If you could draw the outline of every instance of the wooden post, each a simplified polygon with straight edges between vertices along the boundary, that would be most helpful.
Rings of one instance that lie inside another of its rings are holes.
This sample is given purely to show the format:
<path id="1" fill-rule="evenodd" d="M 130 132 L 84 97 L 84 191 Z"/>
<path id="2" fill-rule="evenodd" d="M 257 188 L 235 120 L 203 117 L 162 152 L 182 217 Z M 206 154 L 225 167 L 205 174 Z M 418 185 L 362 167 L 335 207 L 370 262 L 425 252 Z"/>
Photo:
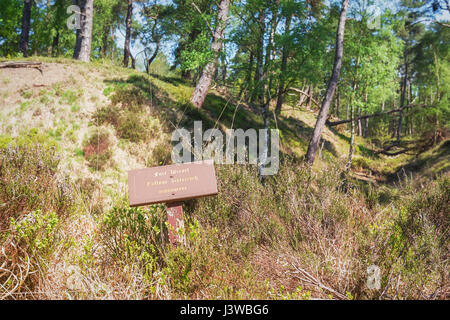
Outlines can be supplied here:
<path id="1" fill-rule="evenodd" d="M 184 224 L 182 204 L 181 202 L 173 202 L 165 204 L 167 206 L 166 210 L 168 218 L 169 228 L 169 240 L 172 245 L 181 244 L 185 244 L 185 240 L 184 233 L 181 236 L 178 232 L 180 229 L 184 231 Z"/>

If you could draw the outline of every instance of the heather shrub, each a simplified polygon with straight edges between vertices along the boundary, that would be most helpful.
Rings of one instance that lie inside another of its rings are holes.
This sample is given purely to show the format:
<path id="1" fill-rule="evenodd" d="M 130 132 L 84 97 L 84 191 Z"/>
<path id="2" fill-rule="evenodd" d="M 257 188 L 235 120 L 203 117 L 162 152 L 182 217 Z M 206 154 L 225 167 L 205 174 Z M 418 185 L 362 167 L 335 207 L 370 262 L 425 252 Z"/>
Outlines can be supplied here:
<path id="1" fill-rule="evenodd" d="M 142 90 L 134 86 L 126 85 L 124 86 L 118 86 L 114 93 L 111 97 L 111 104 L 116 105 L 121 104 L 123 108 L 129 109 L 130 111 L 137 112 L 143 111 L 143 106 L 146 104 L 147 100 Z"/>
<path id="2" fill-rule="evenodd" d="M 93 168 L 97 170 L 104 170 L 110 162 L 112 156 L 111 145 L 110 137 L 108 132 L 101 128 L 100 129 L 93 131 L 91 135 L 84 143 L 83 151 L 86 160 L 87 160 L 89 167 Z"/>
<path id="3" fill-rule="evenodd" d="M 60 159 L 57 152 L 56 143 L 49 137 L 38 133 L 37 129 L 33 129 L 17 137 L 1 136 L 0 141 L 0 202 L 4 204 L 0 208 L 0 230 L 8 227 L 10 218 L 19 219 L 23 214 L 43 208 L 54 211 L 59 215 L 65 212 L 73 203 L 73 197 L 69 180 L 57 176 L 58 167 Z"/>

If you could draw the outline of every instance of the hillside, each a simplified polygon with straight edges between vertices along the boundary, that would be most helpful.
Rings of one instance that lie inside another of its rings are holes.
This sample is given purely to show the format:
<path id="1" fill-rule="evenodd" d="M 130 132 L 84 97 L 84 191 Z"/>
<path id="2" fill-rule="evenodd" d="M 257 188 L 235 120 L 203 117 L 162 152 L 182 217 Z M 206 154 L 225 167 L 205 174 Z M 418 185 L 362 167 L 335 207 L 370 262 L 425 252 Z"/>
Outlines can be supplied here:
<path id="1" fill-rule="evenodd" d="M 449 144 L 447 140 L 417 156 L 407 155 L 392 157 L 372 154 L 370 142 L 358 137 L 352 172 L 347 176 L 343 171 L 349 146 L 347 130 L 324 128 L 322 148 L 312 172 L 305 166 L 303 160 L 316 119 L 316 112 L 287 105 L 277 121 L 273 116 L 269 126 L 280 129 L 282 165 L 279 173 L 261 184 L 252 165 L 216 165 L 219 193 L 216 197 L 187 201 L 185 205 L 187 245 L 172 249 L 167 242 L 164 205 L 155 205 L 133 210 L 128 206 L 127 170 L 170 164 L 171 134 L 175 128 L 184 127 L 192 131 L 193 121 L 203 120 L 203 128 L 263 128 L 260 113 L 223 88 L 210 91 L 200 112 L 188 103 L 194 87 L 176 75 L 151 75 L 98 62 L 88 64 L 62 59 L 38 58 L 45 64 L 41 71 L 34 69 L 0 69 L 0 215 L 0 281 L 2 298 L 125 299 L 237 299 L 252 298 L 273 299 L 448 298 L 449 242 Z M 382 292 L 366 288 L 367 269 L 371 264 L 382 268 Z M 399 172 L 406 173 L 407 179 L 400 180 Z"/>

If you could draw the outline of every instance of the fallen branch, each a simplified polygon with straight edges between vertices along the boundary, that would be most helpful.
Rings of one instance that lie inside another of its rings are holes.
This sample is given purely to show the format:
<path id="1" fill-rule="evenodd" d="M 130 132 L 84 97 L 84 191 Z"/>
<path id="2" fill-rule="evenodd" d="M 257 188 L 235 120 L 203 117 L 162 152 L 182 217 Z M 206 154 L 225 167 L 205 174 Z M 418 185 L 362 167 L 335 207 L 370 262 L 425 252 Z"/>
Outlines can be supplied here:
<path id="1" fill-rule="evenodd" d="M 411 148 L 407 148 L 394 152 L 390 152 L 385 150 L 381 150 L 374 153 L 379 154 L 381 154 L 379 153 L 390 156 L 395 156 L 400 154 L 407 153 L 409 151 L 415 150 L 417 148 L 415 147 L 409 147 Z"/>
<path id="2" fill-rule="evenodd" d="M 404 110 L 404 109 L 416 107 L 423 107 L 427 106 L 423 104 L 419 105 L 410 104 L 402 108 L 395 109 L 383 112 L 376 113 L 374 114 L 366 115 L 351 119 L 343 120 L 332 122 L 328 120 L 327 119 L 326 124 L 329 126 L 334 126 L 342 124 L 349 123 L 353 121 L 357 121 L 368 118 L 376 117 L 389 114 L 400 112 Z"/>
<path id="3" fill-rule="evenodd" d="M 38 69 L 41 73 L 42 75 L 42 63 L 40 62 L 36 62 L 18 61 L 13 61 L 9 62 L 0 62 L 0 69 L 3 68 L 33 68 Z"/>
<path id="4" fill-rule="evenodd" d="M 291 90 L 306 96 L 309 96 L 309 94 L 305 92 L 304 91 L 297 88 L 291 87 L 287 90 Z M 313 103 L 320 107 L 321 105 L 311 96 L 310 98 Z"/>

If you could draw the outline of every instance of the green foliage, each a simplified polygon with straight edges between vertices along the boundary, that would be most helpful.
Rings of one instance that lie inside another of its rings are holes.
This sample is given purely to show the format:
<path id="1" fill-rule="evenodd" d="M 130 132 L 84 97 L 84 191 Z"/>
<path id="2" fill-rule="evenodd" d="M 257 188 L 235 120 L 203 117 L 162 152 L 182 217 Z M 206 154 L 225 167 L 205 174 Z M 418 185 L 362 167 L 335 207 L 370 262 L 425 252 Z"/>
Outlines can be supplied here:
<path id="1" fill-rule="evenodd" d="M 57 150 L 55 141 L 44 135 L 38 133 L 38 129 L 32 129 L 28 132 L 14 138 L 7 136 L 0 136 L 0 202 L 9 204 L 0 208 L 0 226 L 3 230 L 8 224 L 10 217 L 19 220 L 25 213 L 42 208 L 54 211 L 58 214 L 63 214 L 73 205 L 73 198 L 69 182 L 65 179 L 57 178 L 57 170 L 60 159 Z"/>
<path id="2" fill-rule="evenodd" d="M 115 91 L 111 99 L 111 104 L 116 105 L 120 104 L 124 107 L 132 111 L 138 112 L 142 110 L 143 106 L 146 104 L 147 100 L 146 96 L 144 95 L 143 91 L 138 88 L 133 86 L 126 85 L 124 86 L 118 86 Z"/>
<path id="3" fill-rule="evenodd" d="M 115 207 L 109 212 L 104 215 L 101 224 L 101 237 L 107 253 L 114 259 L 120 263 L 127 265 L 131 263 L 136 263 L 141 269 L 147 280 L 150 281 L 152 277 L 152 273 L 160 266 L 162 254 L 162 246 L 164 243 L 164 233 L 166 230 L 163 221 L 165 213 L 160 206 L 152 206 L 147 209 L 123 207 Z"/>
<path id="4" fill-rule="evenodd" d="M 209 49 L 210 45 L 210 36 L 206 32 L 199 35 L 193 42 L 188 44 L 187 48 L 181 53 L 182 68 L 186 70 L 197 70 L 203 67 L 214 58 L 213 52 Z"/>
<path id="5" fill-rule="evenodd" d="M 58 245 L 56 236 L 58 230 L 59 218 L 55 212 L 51 212 L 44 214 L 39 210 L 37 210 L 25 215 L 18 220 L 11 218 L 11 222 L 12 232 L 18 244 L 23 249 L 33 256 L 33 258 L 41 261 L 45 261 L 53 248 Z"/>
<path id="6" fill-rule="evenodd" d="M 95 114 L 93 116 L 93 123 L 97 125 L 101 125 L 109 123 L 110 124 L 117 128 L 119 125 L 120 112 L 120 108 L 114 105 L 108 105 L 110 106 L 105 106 L 100 108 L 96 110 Z"/>
<path id="7" fill-rule="evenodd" d="M 79 89 L 78 91 L 72 90 L 67 90 L 61 95 L 61 99 L 60 100 L 64 103 L 71 105 L 73 105 L 79 98 L 82 94 L 82 93 Z"/>
<path id="8" fill-rule="evenodd" d="M 0 56 L 17 56 L 17 46 L 19 39 L 19 34 L 15 31 L 17 31 L 17 27 L 20 23 L 22 14 L 23 1 L 17 0 L 6 0 L 0 2 L 0 26 L 1 24 L 0 33 Z"/>

